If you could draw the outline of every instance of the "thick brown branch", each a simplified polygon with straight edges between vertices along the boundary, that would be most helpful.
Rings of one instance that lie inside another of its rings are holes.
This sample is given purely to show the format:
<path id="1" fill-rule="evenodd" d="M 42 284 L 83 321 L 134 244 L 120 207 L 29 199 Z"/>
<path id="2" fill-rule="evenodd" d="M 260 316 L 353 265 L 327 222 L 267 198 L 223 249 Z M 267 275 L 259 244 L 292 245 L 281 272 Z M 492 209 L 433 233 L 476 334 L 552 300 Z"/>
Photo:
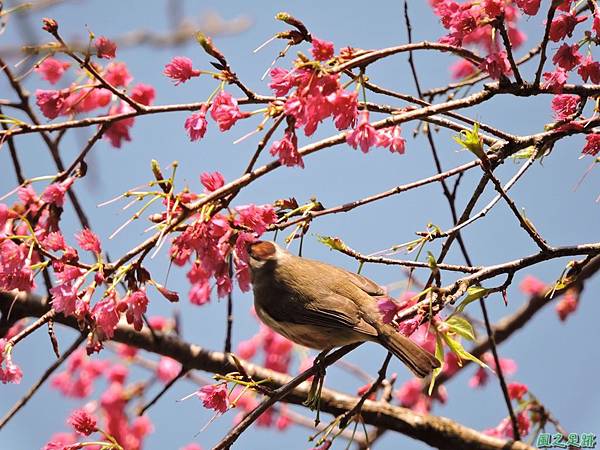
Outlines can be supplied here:
<path id="1" fill-rule="evenodd" d="M 379 402 L 367 401 L 363 405 L 361 413 L 365 423 L 382 427 L 405 434 L 440 449 L 466 448 L 478 450 L 532 450 L 531 446 L 518 442 L 509 442 L 488 436 L 459 424 L 447 418 L 417 414 L 407 409 Z M 114 340 L 175 359 L 185 366 L 214 373 L 224 374 L 238 370 L 224 353 L 208 351 L 196 345 L 188 343 L 174 336 L 156 333 L 158 339 L 154 339 L 149 330 L 137 332 L 130 326 L 120 324 L 115 331 Z M 18 294 L 12 313 L 12 318 L 39 317 L 49 311 L 49 306 L 43 298 L 30 294 Z M 321 400 L 321 410 L 336 415 L 342 414 L 352 408 L 359 399 L 330 389 L 323 389 Z M 289 376 L 263 368 L 248 362 L 243 362 L 244 369 L 256 381 L 269 379 L 265 385 L 276 390 L 292 381 Z M 305 400 L 309 388 L 308 384 L 301 384 L 290 392 L 285 399 L 289 403 L 300 404 Z M 0 294 L 0 309 L 5 315 L 8 308 L 7 298 L 13 298 L 8 294 Z M 57 315 L 56 321 L 76 328 L 76 321 Z M 306 379 L 315 372 L 313 368 L 303 373 Z"/>

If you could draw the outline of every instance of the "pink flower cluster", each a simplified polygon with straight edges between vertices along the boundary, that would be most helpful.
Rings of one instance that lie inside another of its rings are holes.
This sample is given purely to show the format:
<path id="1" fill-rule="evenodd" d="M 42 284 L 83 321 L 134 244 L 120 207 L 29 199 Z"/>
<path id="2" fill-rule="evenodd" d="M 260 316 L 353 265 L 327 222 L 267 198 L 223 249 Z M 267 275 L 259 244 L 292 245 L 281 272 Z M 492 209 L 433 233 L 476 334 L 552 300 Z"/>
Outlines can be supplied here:
<path id="1" fill-rule="evenodd" d="M 236 99 L 230 94 L 223 90 L 214 98 L 210 110 L 210 114 L 222 132 L 227 131 L 239 120 L 250 116 L 250 113 L 244 112 L 240 110 Z M 197 141 L 204 137 L 208 124 L 206 117 L 208 110 L 208 106 L 204 103 L 198 113 L 194 113 L 186 119 L 184 126 L 187 131 L 191 141 Z"/>
<path id="2" fill-rule="evenodd" d="M 193 304 L 200 305 L 207 303 L 210 299 L 212 289 L 210 279 L 215 278 L 217 295 L 222 298 L 231 292 L 232 286 L 229 270 L 229 261 L 231 257 L 236 278 L 241 289 L 246 292 L 250 287 L 250 282 L 246 246 L 266 231 L 268 226 L 274 223 L 277 219 L 274 208 L 270 205 L 250 205 L 235 207 L 232 216 L 228 217 L 218 213 L 208 219 L 199 217 L 172 241 L 171 258 L 176 265 L 183 266 L 191 261 L 191 267 L 186 276 L 192 285 L 188 297 Z M 202 181 L 208 191 L 221 186 L 224 181 L 220 174 L 204 174 Z"/>
<path id="3" fill-rule="evenodd" d="M 440 39 L 441 43 L 457 46 L 469 45 L 480 46 L 489 53 L 479 68 L 489 73 L 492 78 L 497 79 L 504 75 L 509 75 L 511 70 L 505 52 L 500 51 L 499 33 L 495 33 L 492 23 L 496 18 L 502 16 L 513 48 L 519 48 L 527 37 L 516 27 L 520 12 L 512 3 L 501 0 L 467 1 L 463 3 L 451 0 L 429 0 L 434 12 L 440 19 L 442 26 L 448 30 L 449 34 Z M 460 78 L 472 75 L 475 71 L 475 65 L 463 59 L 452 68 L 454 78 Z M 522 9 L 526 14 L 531 14 L 536 7 L 529 2 L 516 2 L 518 7 Z"/>
<path id="4" fill-rule="evenodd" d="M 47 90 L 39 89 L 35 91 L 36 103 L 47 119 L 54 119 L 59 116 L 72 116 L 108 106 L 108 111 L 101 115 L 114 115 L 127 114 L 135 111 L 126 101 L 120 100 L 113 103 L 112 93 L 93 80 L 80 85 L 74 84 L 67 88 L 56 90 Z M 96 69 L 100 72 L 104 79 L 114 87 L 128 87 L 133 79 L 125 63 L 121 62 L 111 62 L 105 68 L 95 65 Z M 128 117 L 110 124 L 103 136 L 116 148 L 121 148 L 123 141 L 131 141 L 130 130 L 134 123 L 134 117 Z M 49 56 L 36 69 L 42 78 L 54 85 L 59 81 L 71 65 Z M 130 88 L 129 95 L 131 99 L 140 104 L 148 106 L 153 103 L 155 96 L 155 91 L 153 87 L 142 82 Z M 98 58 L 111 59 L 115 57 L 116 44 L 105 37 L 96 38 L 95 46 Z"/>
<path id="5" fill-rule="evenodd" d="M 96 406 L 92 402 L 83 408 L 73 411 L 69 418 L 68 422 L 77 434 L 84 436 L 100 431 L 104 435 L 110 435 L 124 448 L 135 450 L 141 450 L 145 437 L 154 430 L 148 416 L 136 417 L 131 421 L 126 410 L 131 394 L 131 387 L 126 385 L 128 370 L 125 366 L 118 364 L 111 364 L 107 361 L 93 360 L 87 356 L 83 350 L 78 350 L 69 358 L 67 370 L 54 377 L 51 385 L 60 390 L 64 395 L 85 398 L 91 394 L 93 382 L 101 376 L 106 377 L 107 387 L 103 392 Z M 53 436 L 48 444 L 44 448 L 48 450 L 62 449 L 69 445 L 75 444 L 77 440 L 76 435 L 68 433 L 60 433 Z"/>
<path id="6" fill-rule="evenodd" d="M 10 383 L 19 384 L 23 375 L 21 370 L 12 360 L 12 356 L 7 344 L 9 337 L 0 339 L 0 383 L 5 384 Z"/>
<path id="7" fill-rule="evenodd" d="M 381 298 L 378 302 L 378 308 L 382 316 L 384 323 L 392 323 L 396 315 L 403 310 L 416 304 L 417 300 L 414 292 L 405 292 L 399 300 L 396 300 L 390 297 Z M 415 317 L 401 322 L 397 324 L 398 331 L 406 336 L 412 336 L 419 328 L 420 323 L 422 319 L 422 315 L 416 315 Z M 419 335 L 419 340 L 423 340 L 423 336 Z M 426 330 L 428 326 L 424 325 Z"/>
<path id="8" fill-rule="evenodd" d="M 447 400 L 447 391 L 444 385 L 439 386 L 434 392 L 432 396 L 426 394 L 426 387 L 422 379 L 414 378 L 405 383 L 395 392 L 395 396 L 402 407 L 408 408 L 420 414 L 429 414 L 435 401 L 445 404 Z"/>
<path id="9" fill-rule="evenodd" d="M 288 373 L 292 357 L 292 353 L 294 346 L 292 342 L 272 330 L 261 323 L 258 333 L 248 340 L 241 341 L 238 345 L 236 352 L 241 358 L 250 360 L 255 357 L 259 349 L 263 350 L 264 356 L 263 367 L 283 373 Z"/>
<path id="10" fill-rule="evenodd" d="M 515 439 L 514 431 L 510 417 L 505 417 L 496 428 L 484 430 L 484 433 L 491 436 L 503 439 Z M 528 435 L 531 428 L 531 421 L 528 414 L 528 411 L 524 410 L 517 413 L 517 422 L 519 433 L 521 437 Z"/>
<path id="11" fill-rule="evenodd" d="M 359 146 L 363 153 L 367 153 L 370 148 L 374 146 L 388 148 L 393 153 L 403 154 L 405 150 L 405 141 L 401 134 L 401 129 L 399 125 L 387 128 L 376 130 L 369 122 L 369 111 L 361 111 L 359 118 L 358 123 L 355 129 L 346 136 L 346 142 L 356 150 Z"/>
<path id="12" fill-rule="evenodd" d="M 479 367 L 473 377 L 469 381 L 469 386 L 473 388 L 485 386 L 489 379 L 489 370 L 482 367 Z M 514 360 L 506 358 L 500 358 L 499 360 L 501 369 L 505 377 L 506 376 L 511 376 L 517 371 L 517 365 Z M 483 355 L 482 359 L 492 370 L 496 371 L 497 367 L 492 354 L 488 352 Z"/>
<path id="13" fill-rule="evenodd" d="M 108 361 L 94 359 L 90 358 L 83 349 L 78 349 L 69 357 L 66 370 L 53 377 L 51 381 L 51 386 L 61 392 L 61 394 L 67 397 L 80 398 L 85 398 L 92 394 L 94 387 L 94 383 L 109 367 Z"/>

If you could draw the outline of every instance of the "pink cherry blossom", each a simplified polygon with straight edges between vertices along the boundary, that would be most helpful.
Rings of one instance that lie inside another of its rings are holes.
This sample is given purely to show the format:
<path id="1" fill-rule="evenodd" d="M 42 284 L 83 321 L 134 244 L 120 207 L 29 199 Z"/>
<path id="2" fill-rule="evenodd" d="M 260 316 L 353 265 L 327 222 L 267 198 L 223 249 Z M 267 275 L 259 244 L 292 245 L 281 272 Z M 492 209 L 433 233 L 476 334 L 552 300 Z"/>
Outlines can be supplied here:
<path id="1" fill-rule="evenodd" d="M 524 293 L 531 296 L 536 296 L 541 295 L 545 292 L 546 288 L 546 284 L 542 281 L 535 277 L 531 275 L 527 275 L 521 282 L 519 285 L 519 289 Z"/>
<path id="2" fill-rule="evenodd" d="M 454 63 L 450 68 L 452 78 L 457 79 L 461 79 L 469 77 L 475 74 L 477 70 L 476 66 L 472 62 L 462 59 Z"/>
<path id="3" fill-rule="evenodd" d="M 507 388 L 508 388 L 509 397 L 514 400 L 521 400 L 524 395 L 528 392 L 528 387 L 524 384 L 516 382 L 513 382 L 508 384 Z"/>
<path id="4" fill-rule="evenodd" d="M 67 397 L 82 398 L 88 397 L 91 393 L 93 389 L 93 382 L 108 368 L 108 361 L 95 360 L 86 355 L 85 349 L 82 348 L 77 350 L 68 358 L 66 370 L 53 377 L 51 383 L 52 387 L 58 390 Z"/>
<path id="5" fill-rule="evenodd" d="M 593 84 L 600 84 L 600 62 L 594 61 L 590 55 L 586 55 L 581 61 L 580 65 L 577 71 L 579 75 L 580 75 L 584 82 L 587 82 L 589 78 Z"/>
<path id="6" fill-rule="evenodd" d="M 506 52 L 502 51 L 490 53 L 482 62 L 479 67 L 482 70 L 488 73 L 492 79 L 499 80 L 504 74 L 504 76 L 508 75 L 512 72 L 510 64 L 507 57 Z"/>
<path id="7" fill-rule="evenodd" d="M 98 236 L 89 229 L 85 228 L 75 235 L 76 240 L 80 248 L 84 250 L 90 251 L 98 255 L 101 251 L 101 245 Z"/>
<path id="8" fill-rule="evenodd" d="M 377 304 L 380 314 L 381 312 L 383 323 L 391 323 L 398 312 L 402 309 L 402 305 L 398 304 L 395 300 L 390 297 L 386 297 L 378 300 Z"/>
<path id="9" fill-rule="evenodd" d="M 572 313 L 576 311 L 578 306 L 579 300 L 579 295 L 578 291 L 573 289 L 569 289 L 560 299 L 556 305 L 555 309 L 561 321 L 564 322 Z"/>
<path id="10" fill-rule="evenodd" d="M 70 67 L 70 63 L 58 60 L 52 57 L 48 57 L 41 63 L 36 67 L 35 71 L 40 74 L 41 77 L 46 80 L 51 84 L 55 84 L 59 81 L 66 70 Z"/>
<path id="11" fill-rule="evenodd" d="M 594 133 L 586 135 L 586 143 L 582 151 L 582 154 L 587 155 L 596 156 L 600 151 L 600 134 Z"/>
<path id="12" fill-rule="evenodd" d="M 469 386 L 473 388 L 485 386 L 489 378 L 489 370 L 482 367 L 479 367 L 473 377 L 469 381 Z M 516 372 L 517 366 L 514 360 L 506 358 L 500 358 L 500 366 L 504 376 L 510 376 Z M 485 353 L 482 358 L 485 363 L 494 370 L 496 370 L 496 365 L 492 355 L 489 353 Z"/>
<path id="13" fill-rule="evenodd" d="M 581 99 L 578 95 L 563 94 L 554 96 L 551 103 L 554 114 L 556 120 L 563 120 L 568 118 L 575 114 L 579 107 Z"/>
<path id="14" fill-rule="evenodd" d="M 193 64 L 190 58 L 178 56 L 174 58 L 166 65 L 163 74 L 175 81 L 176 86 L 194 77 L 200 77 L 201 71 L 193 68 Z"/>
<path id="15" fill-rule="evenodd" d="M 115 62 L 108 64 L 105 70 L 104 75 L 105 80 L 112 85 L 116 87 L 125 86 L 129 85 L 133 78 L 130 74 L 125 63 L 123 62 Z"/>
<path id="16" fill-rule="evenodd" d="M 378 140 L 378 132 L 369 122 L 369 111 L 362 111 L 359 116 L 358 124 L 354 130 L 346 136 L 346 142 L 356 150 L 360 146 L 362 153 L 367 153 L 369 149 L 377 144 Z"/>
<path id="17" fill-rule="evenodd" d="M 19 384 L 22 379 L 22 372 L 20 368 L 12 361 L 12 356 L 11 352 L 7 347 L 7 340 L 1 337 L 0 342 L 0 381 L 4 384 L 11 383 L 15 384 Z"/>
<path id="18" fill-rule="evenodd" d="M 332 42 L 321 40 L 317 38 L 313 37 L 312 40 L 312 45 L 311 52 L 314 58 L 319 61 L 325 61 L 332 58 L 334 54 L 334 45 Z"/>
<path id="19" fill-rule="evenodd" d="M 297 144 L 297 138 L 294 131 L 289 129 L 285 131 L 284 136 L 281 140 L 274 141 L 270 149 L 271 156 L 278 156 L 279 160 L 283 165 L 292 167 L 297 166 L 304 168 L 304 165 L 302 157 L 298 151 Z"/>
<path id="20" fill-rule="evenodd" d="M 182 367 L 180 363 L 172 358 L 164 356 L 160 358 L 156 371 L 156 374 L 159 380 L 165 383 L 172 381 L 180 372 Z"/>
<path id="21" fill-rule="evenodd" d="M 558 49 L 554 56 L 552 60 L 554 64 L 566 71 L 570 71 L 575 67 L 581 62 L 582 58 L 581 54 L 579 52 L 579 45 L 575 44 L 571 46 L 565 43 Z"/>
<path id="22" fill-rule="evenodd" d="M 192 283 L 189 293 L 189 298 L 191 303 L 200 306 L 205 304 L 210 301 L 210 295 L 211 289 L 209 279 L 204 280 L 199 282 Z"/>
<path id="23" fill-rule="evenodd" d="M 536 15 L 539 11 L 541 0 L 515 0 L 515 2 L 522 11 L 526 14 L 532 16 Z"/>
<path id="24" fill-rule="evenodd" d="M 207 124 L 206 115 L 208 106 L 204 103 L 198 113 L 194 113 L 185 120 L 184 127 L 188 132 L 191 141 L 195 141 L 203 138 L 206 132 L 207 128 Z"/>
<path id="25" fill-rule="evenodd" d="M 139 103 L 144 105 L 149 106 L 153 103 L 156 95 L 154 87 L 150 85 L 142 83 L 139 83 L 133 87 L 131 91 L 130 96 L 133 100 Z"/>
<path id="26" fill-rule="evenodd" d="M 237 101 L 233 96 L 225 91 L 220 91 L 218 95 L 214 98 L 210 112 L 211 112 L 211 116 L 218 124 L 220 131 L 227 131 L 240 119 L 249 117 L 249 113 L 243 112 L 239 109 Z"/>
<path id="27" fill-rule="evenodd" d="M 64 206 L 64 197 L 66 193 L 75 180 L 71 176 L 65 180 L 61 182 L 53 183 L 46 187 L 44 191 L 41 196 L 41 199 L 46 202 L 60 207 Z"/>
<path id="28" fill-rule="evenodd" d="M 275 67 L 270 72 L 271 81 L 268 86 L 274 91 L 275 95 L 280 97 L 286 95 L 294 85 L 294 79 L 291 75 L 289 71 L 283 68 Z"/>
<path id="29" fill-rule="evenodd" d="M 114 364 L 105 371 L 104 375 L 109 382 L 115 382 L 123 384 L 127 377 L 129 372 L 128 368 L 121 364 Z M 126 347 L 130 347 L 122 343 L 121 346 Z"/>
<path id="30" fill-rule="evenodd" d="M 203 450 L 201 446 L 195 443 L 191 443 L 186 445 L 185 446 L 180 448 L 180 450 Z"/>
<path id="31" fill-rule="evenodd" d="M 238 214 L 236 220 L 236 224 L 242 225 L 249 228 L 259 235 L 263 234 L 267 229 L 267 227 L 277 221 L 277 217 L 274 208 L 270 205 L 260 205 L 250 204 L 236 207 L 235 210 Z"/>
<path id="32" fill-rule="evenodd" d="M 564 14 L 561 15 L 552 20 L 549 35 L 551 41 L 558 42 L 566 37 L 572 37 L 574 29 L 577 24 L 586 20 L 588 16 L 576 16 L 575 11 Z"/>
<path id="33" fill-rule="evenodd" d="M 69 113 L 79 113 L 88 112 L 101 107 L 107 106 L 110 102 L 113 94 L 108 90 L 97 87 L 92 87 L 90 88 L 81 88 L 67 98 L 65 103 L 64 110 L 61 114 Z"/>
<path id="34" fill-rule="evenodd" d="M 51 437 L 49 442 L 44 446 L 42 450 L 70 450 L 69 447 L 71 444 L 75 444 L 77 442 L 77 438 L 75 434 L 71 433 L 66 433 L 54 433 Z"/>
<path id="35" fill-rule="evenodd" d="M 239 342 L 236 350 L 236 354 L 243 359 L 247 359 L 248 360 L 252 359 L 255 355 L 258 349 L 258 343 L 256 339 L 250 339 Z"/>
<path id="36" fill-rule="evenodd" d="M 229 402 L 227 385 L 224 383 L 220 383 L 215 385 L 206 385 L 199 389 L 196 394 L 202 401 L 205 408 L 212 409 L 221 414 L 226 412 L 229 407 Z"/>
<path id="37" fill-rule="evenodd" d="M 398 125 L 378 131 L 378 146 L 389 148 L 390 152 L 393 153 L 404 154 L 406 141 L 401 135 L 401 127 Z"/>
<path id="38" fill-rule="evenodd" d="M 65 101 L 69 95 L 69 91 L 45 90 L 37 89 L 35 93 L 36 99 L 36 103 L 46 118 L 53 119 L 62 113 L 63 108 L 65 104 Z"/>
<path id="39" fill-rule="evenodd" d="M 416 378 L 413 378 L 401 386 L 399 390 L 396 393 L 396 397 L 402 407 L 408 408 L 420 414 L 427 414 L 430 412 L 432 404 L 432 398 L 428 396 L 423 392 L 424 388 L 422 381 Z"/>
<path id="40" fill-rule="evenodd" d="M 74 315 L 77 309 L 78 297 L 78 288 L 79 284 L 74 284 L 69 282 L 59 284 L 51 288 L 50 291 L 52 298 L 51 302 L 53 307 L 57 312 L 62 313 L 66 316 Z"/>
<path id="41" fill-rule="evenodd" d="M 92 315 L 96 323 L 96 328 L 98 336 L 101 340 L 113 338 L 114 331 L 119 321 L 119 314 L 117 311 L 117 295 L 115 290 L 113 290 L 95 305 L 92 311 Z"/>
<path id="42" fill-rule="evenodd" d="M 492 429 L 483 430 L 483 433 L 492 436 L 505 439 L 515 439 L 512 423 L 510 417 L 507 417 L 502 420 L 498 426 Z M 517 413 L 517 424 L 520 436 L 525 436 L 530 432 L 531 423 L 526 410 L 524 410 Z"/>
<path id="43" fill-rule="evenodd" d="M 98 58 L 111 59 L 115 58 L 116 54 L 117 47 L 116 43 L 104 36 L 101 36 L 96 39 L 94 44 L 96 49 L 96 53 Z"/>
<path id="44" fill-rule="evenodd" d="M 97 431 L 97 423 L 95 418 L 91 415 L 84 409 L 79 409 L 72 412 L 67 422 L 74 428 L 74 430 L 78 433 L 84 436 L 88 436 L 96 431 Z"/>
<path id="45" fill-rule="evenodd" d="M 209 193 L 221 188 L 225 183 L 223 175 L 220 172 L 216 171 L 211 173 L 205 172 L 201 174 L 200 179 L 202 184 Z"/>
<path id="46" fill-rule="evenodd" d="M 25 244 L 19 245 L 8 239 L 0 241 L 0 290 L 9 291 L 16 289 L 22 291 L 29 292 L 35 288 L 35 283 L 33 279 L 33 273 L 29 266 L 28 254 L 29 250 Z"/>
<path id="47" fill-rule="evenodd" d="M 63 235 L 59 230 L 55 232 L 51 232 L 46 235 L 42 240 L 43 246 L 49 250 L 55 251 L 64 250 L 66 249 L 66 244 Z"/>
<path id="48" fill-rule="evenodd" d="M 126 305 L 126 318 L 128 323 L 132 324 L 137 331 L 141 331 L 143 327 L 143 314 L 146 312 L 148 304 L 148 299 L 144 289 L 139 289 L 130 294 L 122 300 L 123 304 Z"/>
<path id="49" fill-rule="evenodd" d="M 566 82 L 568 77 L 568 73 L 562 68 L 558 67 L 555 71 L 551 72 L 547 72 L 543 74 L 544 79 L 545 81 L 542 85 L 543 88 L 549 90 L 554 93 L 561 93 L 563 87 Z"/>
<path id="50" fill-rule="evenodd" d="M 358 94 L 355 90 L 351 92 L 340 89 L 327 97 L 333 109 L 334 123 L 338 130 L 343 130 L 355 125 L 358 114 L 358 105 L 357 98 Z"/>
<path id="51" fill-rule="evenodd" d="M 132 141 L 129 132 L 134 123 L 134 117 L 127 117 L 129 118 L 122 119 L 112 123 L 107 129 L 104 134 L 104 137 L 110 141 L 112 146 L 116 148 L 120 148 L 123 141 Z M 124 102 L 120 102 L 119 104 L 110 108 L 108 115 L 117 115 L 130 113 L 134 111 L 132 107 Z"/>

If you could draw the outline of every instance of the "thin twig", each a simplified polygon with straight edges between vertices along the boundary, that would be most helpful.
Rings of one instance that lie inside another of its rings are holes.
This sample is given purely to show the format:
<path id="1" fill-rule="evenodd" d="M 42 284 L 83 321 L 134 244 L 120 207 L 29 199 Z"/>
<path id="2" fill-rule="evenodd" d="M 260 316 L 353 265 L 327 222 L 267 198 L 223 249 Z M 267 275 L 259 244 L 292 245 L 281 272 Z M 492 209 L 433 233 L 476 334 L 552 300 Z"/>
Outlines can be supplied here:
<path id="1" fill-rule="evenodd" d="M 549 37 L 550 30 L 557 6 L 553 0 L 550 4 L 547 15 L 545 28 L 544 35 L 540 44 L 541 53 L 540 54 L 540 58 L 533 85 L 535 88 L 539 87 L 543 70 L 546 60 L 546 53 Z"/>
<path id="2" fill-rule="evenodd" d="M 177 381 L 186 376 L 189 371 L 189 369 L 184 366 L 182 366 L 178 374 L 172 379 L 162 388 L 160 392 L 146 404 L 140 408 L 139 408 L 137 412 L 138 416 L 141 416 L 145 414 L 145 412 L 158 402 L 158 401 Z"/>
<path id="3" fill-rule="evenodd" d="M 33 384 L 26 394 L 22 398 L 16 402 L 0 421 L 0 430 L 23 408 L 44 383 L 65 360 L 78 348 L 85 339 L 85 335 L 80 335 L 75 341 L 57 360 L 53 362 L 37 381 Z"/>

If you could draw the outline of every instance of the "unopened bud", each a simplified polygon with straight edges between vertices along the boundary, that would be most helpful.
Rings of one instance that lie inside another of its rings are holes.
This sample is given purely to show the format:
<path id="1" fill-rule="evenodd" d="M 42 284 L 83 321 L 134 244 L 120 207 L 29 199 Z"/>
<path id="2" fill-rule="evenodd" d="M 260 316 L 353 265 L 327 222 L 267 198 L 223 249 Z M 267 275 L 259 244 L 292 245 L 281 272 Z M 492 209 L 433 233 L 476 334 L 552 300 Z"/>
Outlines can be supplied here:
<path id="1" fill-rule="evenodd" d="M 198 31 L 195 36 L 197 41 L 205 51 L 205 52 L 217 59 L 223 66 L 227 67 L 227 63 L 224 55 L 216 47 L 213 43 L 211 38 L 205 35 L 202 31 Z"/>
<path id="2" fill-rule="evenodd" d="M 52 34 L 54 34 L 58 32 L 58 23 L 55 19 L 49 18 L 44 18 L 42 19 L 43 25 L 42 29 Z"/>
<path id="3" fill-rule="evenodd" d="M 161 285 L 155 282 L 155 286 L 160 293 L 168 300 L 171 302 L 178 302 L 179 300 L 178 292 L 172 291 Z"/>

